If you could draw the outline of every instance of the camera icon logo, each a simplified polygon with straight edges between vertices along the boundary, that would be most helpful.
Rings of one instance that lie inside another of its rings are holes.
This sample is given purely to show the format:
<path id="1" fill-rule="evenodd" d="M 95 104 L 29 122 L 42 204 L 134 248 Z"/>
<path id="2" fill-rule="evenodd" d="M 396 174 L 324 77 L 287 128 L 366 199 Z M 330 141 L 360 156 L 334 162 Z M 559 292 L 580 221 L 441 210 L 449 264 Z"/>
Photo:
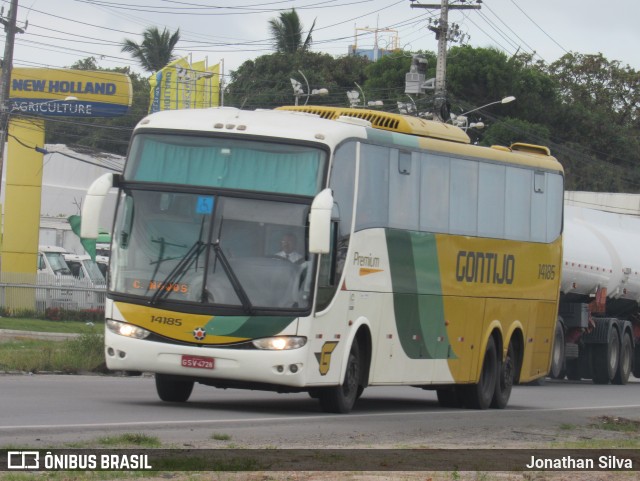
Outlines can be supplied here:
<path id="1" fill-rule="evenodd" d="M 37 451 L 7 451 L 7 468 L 10 470 L 26 470 L 39 469 L 40 465 L 40 453 Z"/>

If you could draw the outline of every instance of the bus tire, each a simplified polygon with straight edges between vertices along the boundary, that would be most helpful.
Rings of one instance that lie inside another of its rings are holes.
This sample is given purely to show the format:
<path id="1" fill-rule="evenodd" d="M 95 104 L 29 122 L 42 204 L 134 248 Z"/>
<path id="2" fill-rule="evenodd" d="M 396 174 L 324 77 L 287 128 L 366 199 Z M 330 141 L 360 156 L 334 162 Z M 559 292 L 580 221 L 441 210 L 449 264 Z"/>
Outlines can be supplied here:
<path id="1" fill-rule="evenodd" d="M 633 347 L 631 338 L 629 334 L 625 333 L 622 337 L 622 341 L 620 346 L 619 361 L 617 370 L 613 379 L 613 384 L 623 385 L 627 384 L 630 376 L 633 364 Z"/>
<path id="2" fill-rule="evenodd" d="M 552 361 L 549 376 L 554 379 L 561 379 L 565 377 L 565 344 L 564 329 L 562 324 L 558 318 L 555 329 L 554 340 L 552 350 Z"/>
<path id="3" fill-rule="evenodd" d="M 516 372 L 516 363 L 515 350 L 512 343 L 509 343 L 506 358 L 502 361 L 499 362 L 497 382 L 496 382 L 494 395 L 491 404 L 491 408 L 504 409 L 507 405 L 511 394 Z"/>
<path id="4" fill-rule="evenodd" d="M 167 402 L 186 402 L 189 398 L 192 392 L 194 385 L 194 381 L 185 380 L 172 376 L 161 374 L 155 374 L 155 382 L 158 395 L 161 400 Z"/>
<path id="5" fill-rule="evenodd" d="M 356 339 L 350 349 L 344 381 L 342 385 L 319 389 L 318 392 L 318 398 L 322 411 L 330 413 L 347 413 L 351 411 L 361 391 L 361 373 L 362 369 L 359 346 Z"/>
<path id="6" fill-rule="evenodd" d="M 620 349 L 620 344 L 618 331 L 615 327 L 611 327 L 609 333 L 608 339 L 606 343 L 594 345 L 592 365 L 593 381 L 596 384 L 607 384 L 613 380 L 618 368 Z"/>
<path id="7" fill-rule="evenodd" d="M 477 384 L 467 385 L 461 387 L 465 406 L 469 408 L 478 409 L 485 409 L 489 408 L 494 396 L 498 374 L 498 363 L 495 342 L 491 335 L 488 340 L 482 365 L 482 369 L 479 380 Z"/>

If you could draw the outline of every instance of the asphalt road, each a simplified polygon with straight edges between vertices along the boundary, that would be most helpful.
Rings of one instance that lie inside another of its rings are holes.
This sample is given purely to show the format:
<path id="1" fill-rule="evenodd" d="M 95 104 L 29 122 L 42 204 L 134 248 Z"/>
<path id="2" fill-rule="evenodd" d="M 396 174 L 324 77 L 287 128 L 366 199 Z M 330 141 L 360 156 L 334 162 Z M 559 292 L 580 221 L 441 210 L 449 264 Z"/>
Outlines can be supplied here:
<path id="1" fill-rule="evenodd" d="M 366 389 L 351 415 L 334 415 L 321 412 L 317 402 L 304 394 L 279 394 L 267 392 L 216 389 L 197 385 L 189 402 L 184 404 L 163 403 L 157 399 L 153 377 L 70 376 L 60 375 L 0 375 L 0 446 L 50 447 L 122 433 L 143 433 L 160 438 L 163 443 L 177 447 L 209 447 L 225 443 L 240 447 L 344 447 L 453 446 L 460 445 L 479 447 L 508 445 L 524 440 L 552 441 L 570 426 L 586 426 L 601 416 L 619 416 L 640 420 L 640 381 L 634 378 L 627 386 L 597 386 L 587 382 L 548 382 L 543 386 L 515 386 L 507 409 L 482 411 L 440 408 L 434 392 L 408 387 L 375 387 Z M 226 441 L 213 441 L 214 435 L 221 435 Z"/>

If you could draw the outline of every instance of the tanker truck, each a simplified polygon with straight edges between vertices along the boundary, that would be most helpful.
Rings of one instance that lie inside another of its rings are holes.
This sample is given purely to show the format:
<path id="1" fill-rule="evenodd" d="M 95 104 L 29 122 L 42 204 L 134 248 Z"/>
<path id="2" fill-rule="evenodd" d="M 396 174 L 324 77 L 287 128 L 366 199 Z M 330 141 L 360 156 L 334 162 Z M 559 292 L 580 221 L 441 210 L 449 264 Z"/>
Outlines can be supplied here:
<path id="1" fill-rule="evenodd" d="M 560 301 L 549 376 L 558 379 L 567 378 L 571 380 L 590 379 L 597 384 L 626 384 L 631 374 L 640 378 L 640 217 L 573 205 L 565 201 L 563 255 Z"/>

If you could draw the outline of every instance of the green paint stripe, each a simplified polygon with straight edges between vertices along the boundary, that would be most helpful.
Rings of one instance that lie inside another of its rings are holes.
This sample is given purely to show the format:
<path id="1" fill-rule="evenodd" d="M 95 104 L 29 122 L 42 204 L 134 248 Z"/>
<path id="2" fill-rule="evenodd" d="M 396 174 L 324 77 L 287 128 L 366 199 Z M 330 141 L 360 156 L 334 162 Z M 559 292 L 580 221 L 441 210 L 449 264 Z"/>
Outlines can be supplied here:
<path id="1" fill-rule="evenodd" d="M 398 331 L 402 347 L 406 355 L 412 359 L 445 359 L 452 355 L 446 330 L 435 234 L 411 232 L 387 229 L 386 236 L 393 290 L 394 312 Z"/>
<path id="2" fill-rule="evenodd" d="M 252 339 L 272 336 L 278 334 L 296 319 L 295 317 L 261 316 L 216 316 L 209 321 L 205 327 L 207 334 L 213 335 L 233 337 L 248 338 Z"/>

